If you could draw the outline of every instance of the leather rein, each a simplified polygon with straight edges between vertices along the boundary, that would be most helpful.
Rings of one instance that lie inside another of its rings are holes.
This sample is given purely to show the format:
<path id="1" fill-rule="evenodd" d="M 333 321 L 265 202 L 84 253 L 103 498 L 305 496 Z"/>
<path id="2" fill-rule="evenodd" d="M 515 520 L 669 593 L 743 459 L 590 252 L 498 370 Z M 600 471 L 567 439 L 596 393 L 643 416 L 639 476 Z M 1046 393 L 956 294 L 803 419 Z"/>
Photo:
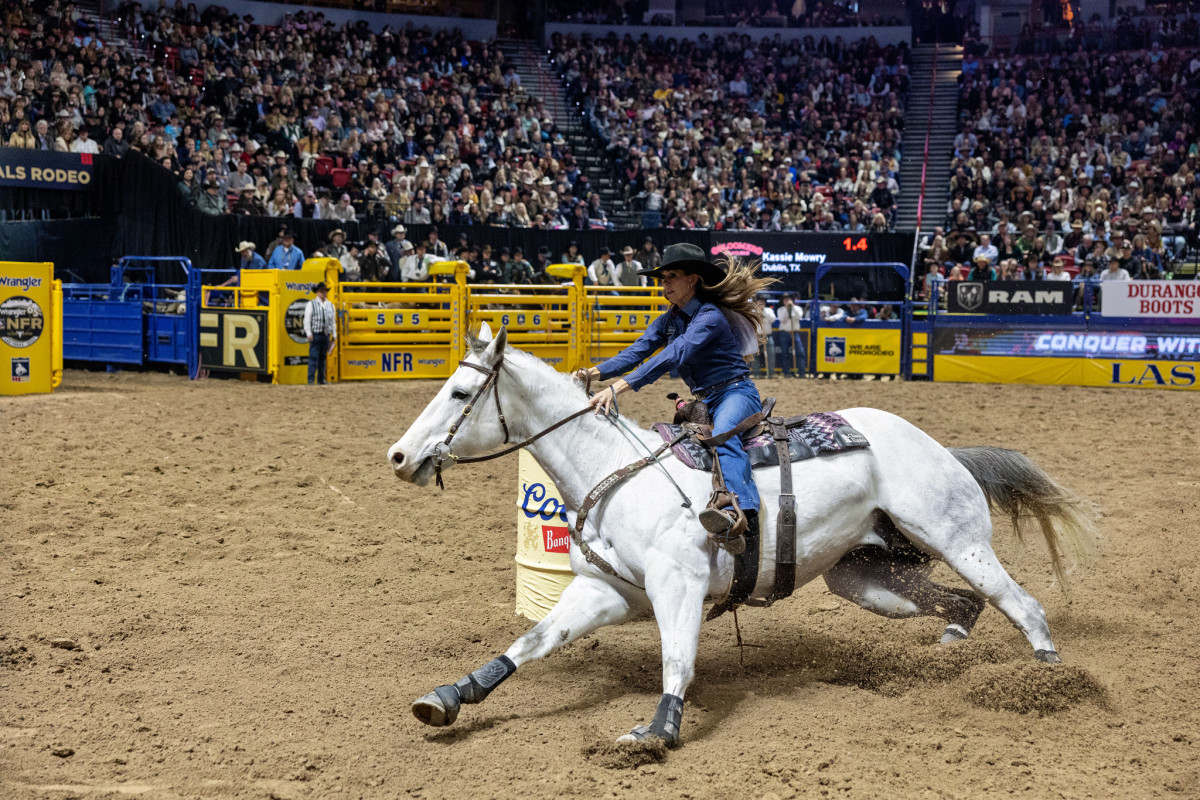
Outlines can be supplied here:
<path id="1" fill-rule="evenodd" d="M 484 374 L 488 377 L 464 408 L 460 416 L 451 426 L 445 440 L 436 447 L 433 456 L 436 484 L 443 491 L 442 464 L 448 460 L 458 463 L 476 463 L 488 461 L 508 455 L 521 449 L 554 431 L 566 424 L 592 411 L 591 406 L 586 406 L 549 426 L 538 433 L 520 442 L 488 455 L 472 457 L 458 457 L 451 452 L 450 445 L 455 435 L 471 414 L 475 406 L 491 388 L 497 407 L 498 417 L 504 433 L 504 443 L 509 444 L 510 435 L 500 401 L 498 385 L 498 377 L 503 364 L 503 356 L 492 369 L 462 360 L 458 366 L 471 368 Z"/>

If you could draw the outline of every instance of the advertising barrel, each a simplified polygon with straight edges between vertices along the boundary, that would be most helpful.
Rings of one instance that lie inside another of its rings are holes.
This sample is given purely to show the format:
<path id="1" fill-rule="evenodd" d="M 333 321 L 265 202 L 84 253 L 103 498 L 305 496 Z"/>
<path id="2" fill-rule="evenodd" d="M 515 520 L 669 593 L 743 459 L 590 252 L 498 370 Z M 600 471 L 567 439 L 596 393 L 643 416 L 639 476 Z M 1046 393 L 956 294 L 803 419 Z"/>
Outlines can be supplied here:
<path id="1" fill-rule="evenodd" d="M 557 602 L 562 592 L 573 577 L 569 559 L 569 525 L 562 499 L 555 485 L 526 450 L 520 450 L 519 457 L 516 575 L 516 613 L 534 621 L 540 621 Z"/>

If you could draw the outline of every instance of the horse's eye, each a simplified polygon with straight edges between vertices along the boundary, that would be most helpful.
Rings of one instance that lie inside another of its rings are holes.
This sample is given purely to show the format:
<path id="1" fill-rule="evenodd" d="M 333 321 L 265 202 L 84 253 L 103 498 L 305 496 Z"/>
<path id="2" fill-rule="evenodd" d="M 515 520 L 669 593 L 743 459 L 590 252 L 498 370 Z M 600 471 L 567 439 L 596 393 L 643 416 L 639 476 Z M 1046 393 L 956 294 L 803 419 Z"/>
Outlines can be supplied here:
<path id="1" fill-rule="evenodd" d="M 451 395 L 452 399 L 457 400 L 466 400 L 469 396 L 467 392 L 460 390 L 456 390 Z"/>

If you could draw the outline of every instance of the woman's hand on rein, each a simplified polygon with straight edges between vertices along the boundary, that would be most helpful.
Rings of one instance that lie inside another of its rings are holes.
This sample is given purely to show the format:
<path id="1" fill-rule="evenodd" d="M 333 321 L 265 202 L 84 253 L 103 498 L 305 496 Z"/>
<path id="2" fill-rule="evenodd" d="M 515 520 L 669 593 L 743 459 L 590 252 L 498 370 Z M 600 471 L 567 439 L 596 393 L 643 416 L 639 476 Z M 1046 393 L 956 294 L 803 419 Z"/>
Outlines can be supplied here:
<path id="1" fill-rule="evenodd" d="M 594 396 L 589 400 L 589 404 L 597 410 L 597 414 L 603 414 L 607 415 L 612 413 L 615 406 L 615 399 L 616 395 L 626 391 L 630 388 L 629 384 L 623 379 L 619 379 L 609 387 L 602 389 Z"/>
<path id="2" fill-rule="evenodd" d="M 574 377 L 586 386 L 590 385 L 591 382 L 600 378 L 600 373 L 599 369 L 595 367 L 583 368 L 577 370 L 573 373 Z"/>

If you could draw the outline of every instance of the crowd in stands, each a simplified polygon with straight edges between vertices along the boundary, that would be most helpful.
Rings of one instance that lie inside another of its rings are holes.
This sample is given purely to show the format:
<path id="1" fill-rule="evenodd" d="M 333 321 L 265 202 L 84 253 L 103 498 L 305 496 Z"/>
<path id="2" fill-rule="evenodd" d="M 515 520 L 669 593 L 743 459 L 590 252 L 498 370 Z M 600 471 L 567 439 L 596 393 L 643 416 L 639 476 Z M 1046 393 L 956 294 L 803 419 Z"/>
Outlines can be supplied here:
<path id="1" fill-rule="evenodd" d="M 570 240 L 562 251 L 556 253 L 546 245 L 528 253 L 519 246 L 508 247 L 477 243 L 463 231 L 453 243 L 442 240 L 437 226 L 429 226 L 426 236 L 409 238 L 409 228 L 401 222 L 390 229 L 390 239 L 381 242 L 378 228 L 368 227 L 363 241 L 349 241 L 345 230 L 337 227 L 328 234 L 327 242 L 307 255 L 294 244 L 295 236 L 287 224 L 281 225 L 275 238 L 259 254 L 256 242 L 240 242 L 238 249 L 242 268 L 251 268 L 260 260 L 271 268 L 296 269 L 308 257 L 328 257 L 340 260 L 344 281 L 424 281 L 430 278 L 430 266 L 443 261 L 462 261 L 468 265 L 468 282 L 528 285 L 561 284 L 562 278 L 549 275 L 548 266 L 556 264 L 572 264 L 585 268 L 584 283 L 589 286 L 646 287 L 649 281 L 639 271 L 658 267 L 663 257 L 652 236 L 645 237 L 639 247 L 626 246 L 617 251 L 601 245 L 595 253 L 584 254 L 576 240 Z"/>
<path id="2" fill-rule="evenodd" d="M 95 24 L 63 0 L 35 4 L 4 0 L 5 31 L 0 40 L 0 124 L 6 145 L 119 156 L 136 149 L 179 175 L 180 189 L 205 212 L 348 220 L 355 217 L 408 222 L 584 229 L 605 226 L 607 216 L 542 105 L 523 91 L 519 77 L 494 45 L 465 41 L 461 33 L 414 28 L 371 30 L 364 22 L 335 26 L 319 12 L 301 11 L 270 27 L 211 5 L 202 11 L 181 2 L 144 7 L 132 0 L 119 7 L 120 25 L 132 45 L 119 47 L 100 40 Z"/>
<path id="3" fill-rule="evenodd" d="M 642 214 L 643 227 L 842 231 L 888 230 L 894 219 L 905 104 L 910 86 L 907 46 L 880 46 L 870 37 L 851 44 L 840 38 L 785 40 L 777 35 L 753 41 L 747 36 L 681 39 L 609 35 L 601 38 L 554 35 L 549 48 L 572 100 L 579 104 L 594 135 L 604 147 L 617 182 Z"/>
<path id="4" fill-rule="evenodd" d="M 859 3 L 849 0 L 818 0 L 814 3 L 803 0 L 705 0 L 705 16 L 696 23 L 707 25 L 747 27 L 837 27 L 904 25 L 904 15 L 862 14 Z M 594 24 L 672 26 L 682 24 L 677 16 L 650 13 L 649 0 L 563 0 L 549 4 L 548 13 L 550 21 Z M 897 4 L 897 9 L 903 12 L 903 4 Z"/>
<path id="5" fill-rule="evenodd" d="M 1058 260 L 1071 276 L 1146 279 L 1168 276 L 1187 250 L 1197 248 L 1197 208 L 1200 203 L 1200 47 L 1167 48 L 1153 42 L 1148 48 L 1133 51 L 1081 50 L 1032 56 L 998 54 L 982 59 L 969 52 L 964 60 L 959 99 L 960 131 L 955 141 L 951 185 L 944 223 L 921 243 L 926 283 L 936 274 L 955 280 L 975 269 L 1005 279 L 1044 278 Z"/>

